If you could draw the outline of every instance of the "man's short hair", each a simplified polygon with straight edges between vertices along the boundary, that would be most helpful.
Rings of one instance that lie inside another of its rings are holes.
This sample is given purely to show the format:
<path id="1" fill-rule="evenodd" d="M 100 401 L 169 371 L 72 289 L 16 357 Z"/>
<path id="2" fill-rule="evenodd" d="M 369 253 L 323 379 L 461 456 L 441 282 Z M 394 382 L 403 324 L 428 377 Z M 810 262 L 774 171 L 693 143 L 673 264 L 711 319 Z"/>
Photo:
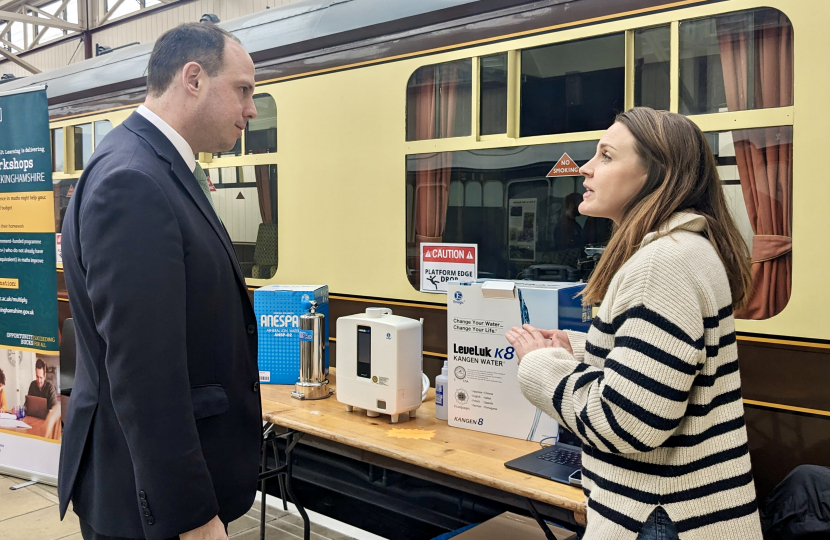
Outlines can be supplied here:
<path id="1" fill-rule="evenodd" d="M 6 378 L 4 373 L 1 368 L 0 371 L 0 385 L 5 385 L 6 383 Z"/>
<path id="2" fill-rule="evenodd" d="M 240 44 L 239 39 L 228 32 L 212 24 L 194 23 L 185 23 L 165 33 L 156 41 L 148 64 L 147 91 L 149 95 L 156 96 L 162 95 L 169 87 L 173 80 L 188 62 L 197 62 L 210 78 L 215 76 L 223 69 L 225 43 L 227 38 Z"/>
<path id="3" fill-rule="evenodd" d="M 43 369 L 45 374 L 46 363 L 41 359 L 37 359 L 36 364 L 36 370 L 39 369 Z"/>

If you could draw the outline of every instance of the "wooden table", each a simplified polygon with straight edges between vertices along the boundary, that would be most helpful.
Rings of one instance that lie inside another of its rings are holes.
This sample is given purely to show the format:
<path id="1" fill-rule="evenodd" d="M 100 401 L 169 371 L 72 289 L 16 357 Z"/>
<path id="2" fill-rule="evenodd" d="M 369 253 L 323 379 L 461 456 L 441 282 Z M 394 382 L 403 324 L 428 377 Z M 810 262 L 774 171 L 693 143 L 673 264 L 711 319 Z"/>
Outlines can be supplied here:
<path id="1" fill-rule="evenodd" d="M 431 480 L 443 477 L 460 479 L 488 489 L 560 508 L 570 511 L 575 523 L 585 524 L 586 504 L 581 489 L 508 469 L 504 466 L 505 462 L 529 453 L 539 448 L 537 443 L 477 432 L 448 426 L 447 422 L 435 418 L 434 389 L 430 389 L 427 398 L 417 412 L 417 418 L 392 424 L 388 415 L 370 419 L 361 408 L 347 413 L 345 405 L 336 400 L 336 395 L 324 400 L 302 401 L 289 397 L 294 386 L 278 385 L 261 385 L 263 417 L 267 422 L 312 436 L 320 440 L 356 450 L 352 455 L 357 457 L 361 451 L 384 457 L 387 462 L 391 461 L 432 472 Z M 336 387 L 335 369 L 331 369 L 330 384 Z"/>

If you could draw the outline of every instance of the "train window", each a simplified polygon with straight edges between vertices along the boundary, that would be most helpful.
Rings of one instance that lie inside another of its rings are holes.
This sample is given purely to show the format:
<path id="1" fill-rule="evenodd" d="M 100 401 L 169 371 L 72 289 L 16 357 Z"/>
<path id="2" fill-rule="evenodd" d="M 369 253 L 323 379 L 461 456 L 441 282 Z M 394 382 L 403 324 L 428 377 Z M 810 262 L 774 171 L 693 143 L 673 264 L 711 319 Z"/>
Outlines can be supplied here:
<path id="1" fill-rule="evenodd" d="M 475 243 L 479 245 L 479 277 L 548 279 L 574 281 L 587 277 L 593 263 L 583 249 L 589 244 L 604 245 L 610 237 L 611 220 L 590 218 L 580 215 L 577 208 L 584 191 L 581 176 L 546 178 L 547 174 L 566 152 L 579 166 L 588 161 L 595 153 L 597 141 L 578 142 L 414 155 L 407 156 L 407 237 L 410 244 L 407 260 L 409 278 L 414 287 L 418 289 L 418 247 L 421 242 Z"/>
<path id="2" fill-rule="evenodd" d="M 101 121 L 97 121 L 94 123 L 95 139 L 95 148 L 97 149 L 99 145 L 104 138 L 113 128 L 112 123 L 108 120 L 103 120 Z"/>
<path id="3" fill-rule="evenodd" d="M 412 74 L 407 84 L 407 115 L 406 119 L 407 141 L 441 138 L 469 136 L 471 132 L 472 62 L 470 58 L 462 60 L 421 67 Z"/>
<path id="4" fill-rule="evenodd" d="M 521 60 L 521 90 L 520 133 L 521 137 L 598 130 L 603 130 L 613 123 L 616 114 L 624 110 L 625 54 L 625 39 L 623 33 L 551 45 L 522 51 Z"/>
<path id="5" fill-rule="evenodd" d="M 680 80 L 679 111 L 683 114 L 699 114 L 789 106 L 793 105 L 793 28 L 788 18 L 776 9 L 765 8 L 680 23 Z"/>
<path id="6" fill-rule="evenodd" d="M 730 210 L 752 253 L 754 290 L 747 308 L 735 314 L 740 318 L 753 319 L 766 319 L 779 313 L 786 305 L 790 296 L 792 273 L 791 243 L 792 227 L 792 126 L 740 130 L 705 134 L 717 159 L 719 174 Z"/>
<path id="7" fill-rule="evenodd" d="M 459 181 L 455 181 L 450 183 L 449 192 L 449 197 L 448 206 L 464 206 L 464 184 Z M 414 187 L 412 190 L 414 195 Z"/>
<path id="8" fill-rule="evenodd" d="M 78 181 L 78 178 L 64 178 L 57 183 L 55 191 L 56 197 L 56 207 L 58 214 L 58 218 L 59 222 L 57 232 L 59 232 L 62 227 L 64 216 L 70 200 L 73 195 L 75 187 Z"/>
<path id="9" fill-rule="evenodd" d="M 465 183 L 465 195 L 464 206 L 471 207 L 482 207 L 482 186 L 480 182 L 472 180 Z"/>
<path id="10" fill-rule="evenodd" d="M 52 163 L 54 172 L 64 172 L 64 128 L 52 129 Z"/>
<path id="11" fill-rule="evenodd" d="M 635 30 L 634 35 L 634 76 L 635 106 L 644 106 L 659 110 L 668 110 L 670 103 L 670 26 L 664 26 L 653 28 Z"/>
<path id="12" fill-rule="evenodd" d="M 256 171 L 255 166 L 243 166 L 241 167 L 234 167 L 212 168 L 207 170 L 208 176 L 215 187 L 226 187 L 231 184 L 245 184 L 256 185 Z"/>
<path id="13" fill-rule="evenodd" d="M 73 126 L 74 140 L 74 169 L 77 171 L 83 170 L 87 164 L 93 152 L 93 134 L 92 123 Z"/>
<path id="14" fill-rule="evenodd" d="M 239 168 L 239 182 L 244 183 L 252 184 L 256 182 L 256 170 L 257 170 L 255 166 L 244 166 Z"/>
<path id="15" fill-rule="evenodd" d="M 277 165 L 257 165 L 251 166 L 207 169 L 207 174 L 215 188 L 211 195 L 218 214 L 230 236 L 245 277 L 267 279 L 275 274 L 277 266 Z"/>
<path id="16" fill-rule="evenodd" d="M 489 181 L 484 184 L 483 197 L 483 206 L 490 207 L 500 207 L 503 203 L 503 187 L 500 181 Z"/>
<path id="17" fill-rule="evenodd" d="M 480 86 L 481 90 L 480 105 L 480 134 L 485 135 L 506 133 L 507 123 L 507 53 L 483 57 L 480 60 Z"/>
<path id="18" fill-rule="evenodd" d="M 228 167 L 220 169 L 220 184 L 224 185 L 227 184 L 233 184 L 238 182 L 238 168 L 234 167 Z"/>
<path id="19" fill-rule="evenodd" d="M 277 151 L 277 110 L 274 98 L 267 94 L 254 95 L 254 101 L 257 111 L 257 117 L 249 122 L 246 128 L 245 138 L 246 154 L 273 153 Z"/>

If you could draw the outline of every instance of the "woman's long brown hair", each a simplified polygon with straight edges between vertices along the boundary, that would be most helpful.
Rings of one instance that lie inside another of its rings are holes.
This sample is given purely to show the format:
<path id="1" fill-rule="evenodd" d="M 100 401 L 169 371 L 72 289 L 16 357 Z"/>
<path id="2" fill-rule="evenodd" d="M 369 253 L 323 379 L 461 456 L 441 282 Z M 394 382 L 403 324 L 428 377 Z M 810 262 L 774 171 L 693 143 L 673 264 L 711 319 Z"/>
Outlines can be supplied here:
<path id="1" fill-rule="evenodd" d="M 658 230 L 675 212 L 686 210 L 703 216 L 707 222 L 706 234 L 725 266 L 735 308 L 745 306 L 751 287 L 751 266 L 748 248 L 729 211 L 718 174 L 714 156 L 703 134 L 695 124 L 682 115 L 638 106 L 621 114 L 615 120 L 627 127 L 636 140 L 636 150 L 648 173 L 643 189 L 630 201 L 621 221 L 617 224 L 607 247 L 582 294 L 584 304 L 595 304 L 600 302 L 609 288 L 613 276 L 638 249 L 647 233 Z"/>

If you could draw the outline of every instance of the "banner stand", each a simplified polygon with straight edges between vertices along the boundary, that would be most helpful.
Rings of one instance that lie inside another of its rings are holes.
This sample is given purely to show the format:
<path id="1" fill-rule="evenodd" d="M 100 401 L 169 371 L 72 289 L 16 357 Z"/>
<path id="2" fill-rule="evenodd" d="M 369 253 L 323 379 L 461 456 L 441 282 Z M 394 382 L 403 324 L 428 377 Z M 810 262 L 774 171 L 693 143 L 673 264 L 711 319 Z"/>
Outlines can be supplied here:
<path id="1" fill-rule="evenodd" d="M 0 473 L 56 486 L 62 431 L 60 394 L 58 310 L 56 262 L 56 214 L 52 170 L 52 155 L 46 86 L 36 86 L 0 94 Z"/>
<path id="2" fill-rule="evenodd" d="M 42 484 L 57 487 L 57 476 L 54 476 L 43 474 L 37 471 L 19 468 L 6 467 L 0 464 L 0 475 L 19 478 L 25 481 L 33 481 Z"/>

